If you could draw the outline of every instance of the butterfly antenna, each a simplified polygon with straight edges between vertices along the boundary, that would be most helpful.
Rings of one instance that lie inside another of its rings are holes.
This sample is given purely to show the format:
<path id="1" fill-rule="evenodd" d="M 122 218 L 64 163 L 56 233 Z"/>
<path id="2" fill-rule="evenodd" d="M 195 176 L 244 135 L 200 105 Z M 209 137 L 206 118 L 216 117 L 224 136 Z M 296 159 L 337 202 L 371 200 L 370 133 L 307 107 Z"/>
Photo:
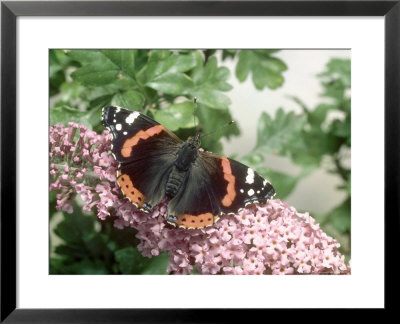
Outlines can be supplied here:
<path id="1" fill-rule="evenodd" d="M 221 130 L 222 129 L 235 123 L 236 122 L 232 120 L 230 121 L 224 125 L 212 132 L 204 134 L 200 136 L 201 138 L 207 136 L 211 135 Z"/>
<path id="2" fill-rule="evenodd" d="M 193 113 L 193 122 L 195 130 L 195 136 L 199 135 L 198 134 L 198 124 L 196 122 L 196 118 L 195 118 L 196 116 L 195 115 L 198 108 L 197 97 L 194 97 L 193 100 L 194 104 Z"/>

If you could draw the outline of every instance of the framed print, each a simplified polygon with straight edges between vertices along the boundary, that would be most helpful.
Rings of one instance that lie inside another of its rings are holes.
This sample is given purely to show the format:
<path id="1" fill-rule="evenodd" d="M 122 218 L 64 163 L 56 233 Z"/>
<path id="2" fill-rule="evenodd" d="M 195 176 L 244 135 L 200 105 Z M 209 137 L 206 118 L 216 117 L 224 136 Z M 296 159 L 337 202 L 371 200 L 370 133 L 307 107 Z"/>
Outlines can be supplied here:
<path id="1" fill-rule="evenodd" d="M 399 27 L 400 5 L 397 1 L 254 1 L 221 1 L 31 2 L 2 1 L 1 207 L 1 320 L 9 323 L 37 321 L 61 322 L 196 321 L 209 319 L 201 309 L 216 309 L 217 322 L 225 309 L 272 308 L 388 308 L 393 305 L 384 282 L 394 280 L 388 255 L 395 252 L 390 240 L 399 233 L 395 221 L 398 214 L 399 112 Z M 302 298 L 289 292 L 301 292 Z"/>

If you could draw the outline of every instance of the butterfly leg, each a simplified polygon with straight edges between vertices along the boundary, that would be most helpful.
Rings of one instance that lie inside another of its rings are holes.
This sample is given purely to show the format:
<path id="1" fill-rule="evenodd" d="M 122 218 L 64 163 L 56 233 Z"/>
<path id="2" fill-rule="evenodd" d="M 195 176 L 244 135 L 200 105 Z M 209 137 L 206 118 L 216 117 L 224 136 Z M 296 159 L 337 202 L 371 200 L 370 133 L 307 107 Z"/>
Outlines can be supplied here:
<path id="1" fill-rule="evenodd" d="M 172 215 L 168 215 L 167 218 L 167 222 L 171 224 L 177 224 L 175 223 L 179 220 L 178 219 L 176 216 Z"/>
<path id="2" fill-rule="evenodd" d="M 141 209 L 142 210 L 145 212 L 149 213 L 150 212 L 153 210 L 153 206 L 149 205 L 151 204 L 145 203 L 144 203 Z"/>

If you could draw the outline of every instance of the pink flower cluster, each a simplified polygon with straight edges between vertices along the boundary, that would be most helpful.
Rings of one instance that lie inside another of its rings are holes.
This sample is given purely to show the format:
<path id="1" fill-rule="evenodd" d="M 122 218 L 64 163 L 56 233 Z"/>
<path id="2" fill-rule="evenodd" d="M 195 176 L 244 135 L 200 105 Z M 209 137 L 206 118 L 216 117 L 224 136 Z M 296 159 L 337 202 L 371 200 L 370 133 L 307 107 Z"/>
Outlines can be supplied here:
<path id="1" fill-rule="evenodd" d="M 115 200 L 109 199 L 113 192 L 118 195 L 120 192 L 115 183 L 118 164 L 112 156 L 108 153 L 111 148 L 111 137 L 106 131 L 102 136 L 90 130 L 85 126 L 70 122 L 67 127 L 60 125 L 50 126 L 50 191 L 57 191 L 57 201 L 56 208 L 71 214 L 73 210 L 72 205 L 73 200 L 78 193 L 84 203 L 83 210 L 89 211 L 96 207 L 99 218 L 104 219 L 110 215 L 109 209 L 113 206 Z"/>
<path id="2" fill-rule="evenodd" d="M 130 226 L 137 230 L 136 236 L 140 241 L 138 248 L 144 256 L 150 257 L 158 255 L 161 251 L 168 251 L 170 255 L 170 263 L 167 271 L 176 274 L 189 274 L 195 269 L 203 274 L 350 274 L 350 267 L 345 264 L 344 257 L 338 250 L 340 244 L 321 230 L 315 220 L 306 213 L 302 214 L 279 200 L 271 200 L 265 205 L 252 204 L 235 215 L 224 215 L 214 226 L 196 230 L 176 229 L 165 223 L 168 202 L 162 202 L 149 214 L 141 212 L 123 196 L 116 182 L 116 172 L 118 164 L 109 152 L 111 146 L 110 137 L 107 131 L 99 135 L 80 125 L 70 123 L 68 128 L 57 125 L 50 128 L 50 169 L 51 179 L 50 190 L 57 191 L 57 208 L 72 213 L 72 201 L 77 193 L 84 202 L 83 210 L 87 211 L 94 210 L 99 218 L 103 220 L 110 215 L 117 216 L 114 225 L 119 228 Z"/>

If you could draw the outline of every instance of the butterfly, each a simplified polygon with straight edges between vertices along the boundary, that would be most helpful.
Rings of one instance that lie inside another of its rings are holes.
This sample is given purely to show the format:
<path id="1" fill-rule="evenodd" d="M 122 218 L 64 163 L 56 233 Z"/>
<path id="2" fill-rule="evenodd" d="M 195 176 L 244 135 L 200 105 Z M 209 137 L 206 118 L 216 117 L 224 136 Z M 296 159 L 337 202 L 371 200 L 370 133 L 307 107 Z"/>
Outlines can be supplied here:
<path id="1" fill-rule="evenodd" d="M 237 161 L 223 156 L 200 150 L 200 136 L 189 137 L 186 141 L 182 141 L 172 132 L 162 125 L 144 114 L 115 106 L 107 106 L 102 109 L 102 122 L 112 135 L 112 152 L 119 165 L 117 173 L 117 181 L 123 193 L 136 207 L 145 212 L 151 212 L 156 205 L 166 198 L 168 202 L 167 222 L 174 226 L 187 229 L 197 229 L 213 225 L 223 214 L 235 214 L 249 204 L 256 203 L 265 203 L 275 195 L 275 191 L 271 184 L 251 168 Z"/>

